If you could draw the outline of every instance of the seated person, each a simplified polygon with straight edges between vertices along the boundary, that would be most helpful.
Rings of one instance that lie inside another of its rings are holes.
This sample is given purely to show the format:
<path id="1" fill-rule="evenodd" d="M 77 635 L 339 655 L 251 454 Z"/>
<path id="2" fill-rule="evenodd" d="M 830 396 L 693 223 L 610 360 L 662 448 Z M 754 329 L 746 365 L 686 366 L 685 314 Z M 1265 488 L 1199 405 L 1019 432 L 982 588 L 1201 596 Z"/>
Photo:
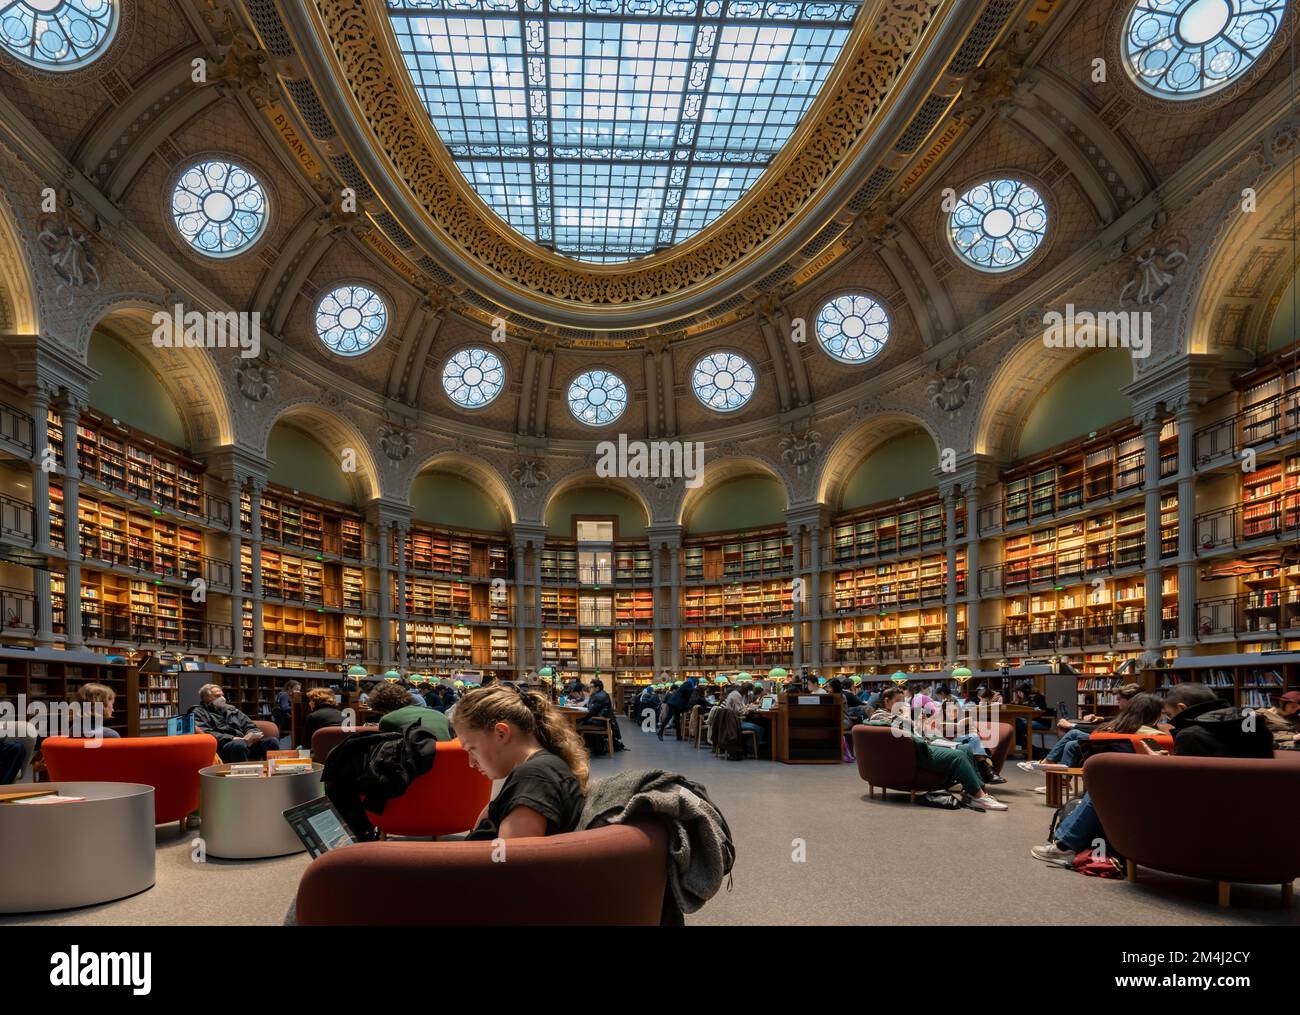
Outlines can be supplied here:
<path id="1" fill-rule="evenodd" d="M 1032 681 L 1024 681 L 1014 689 L 1012 703 L 1027 706 L 1044 713 L 1048 710 L 1045 696 L 1038 691 Z M 1029 734 L 1030 721 L 1023 717 L 1016 717 L 1015 722 L 1016 743 L 1023 748 L 1026 744 L 1026 739 Z M 1051 726 L 1050 720 L 1042 715 L 1032 720 L 1033 730 L 1048 730 Z"/>
<path id="2" fill-rule="evenodd" d="M 1065 718 L 1058 719 L 1057 728 L 1063 736 L 1067 736 L 1071 730 L 1079 730 L 1086 737 L 1090 730 L 1100 723 L 1105 721 L 1105 717 L 1097 714 L 1087 714 L 1076 720 Z M 1127 683 L 1116 690 L 1117 705 L 1122 710 L 1132 698 L 1143 691 L 1142 686 L 1134 683 Z M 1054 748 L 1060 744 L 1060 740 Z"/>
<path id="3" fill-rule="evenodd" d="M 1098 725 L 1094 732 L 1107 732 L 1159 736 L 1161 731 L 1154 726 L 1162 714 L 1162 702 L 1157 696 L 1139 692 L 1131 698 L 1114 718 Z M 1075 769 L 1081 765 L 1083 758 L 1082 742 L 1087 741 L 1092 734 L 1075 728 L 1062 737 L 1043 761 L 1017 762 L 1017 767 L 1026 772 L 1038 771 L 1046 766 L 1062 766 Z"/>
<path id="4" fill-rule="evenodd" d="M 305 746 L 310 747 L 315 731 L 330 726 L 342 726 L 344 719 L 343 713 L 337 706 L 337 700 L 334 692 L 324 688 L 317 688 L 307 692 L 306 701 L 310 711 L 304 722 L 304 732 Z"/>
<path id="5" fill-rule="evenodd" d="M 580 678 L 575 676 L 569 682 L 565 684 L 561 693 L 568 697 L 585 694 L 586 689 Z"/>
<path id="6" fill-rule="evenodd" d="M 0 735 L 0 786 L 14 783 L 17 779 L 25 758 L 27 749 L 24 742 Z"/>
<path id="7" fill-rule="evenodd" d="M 1300 749 L 1300 697 L 1300 691 L 1288 691 L 1273 700 L 1277 702 L 1276 706 L 1255 710 L 1264 720 L 1273 738 L 1273 746 L 1275 750 L 1293 750 Z"/>
<path id="8" fill-rule="evenodd" d="M 414 721 L 434 733 L 437 740 L 448 741 L 452 739 L 448 718 L 445 714 L 436 710 L 412 704 L 407 690 L 396 682 L 381 685 L 375 688 L 370 695 L 368 704 L 371 709 L 380 715 L 379 724 L 380 732 L 398 732 Z"/>
<path id="9" fill-rule="evenodd" d="M 687 702 L 686 707 L 688 711 L 696 706 L 700 707 L 705 716 L 714 703 L 710 698 L 711 686 L 703 682 L 696 684 Z"/>
<path id="10" fill-rule="evenodd" d="M 456 692 L 452 684 L 439 684 L 434 693 L 433 700 L 428 701 L 429 706 L 440 712 L 445 713 L 456 701 Z"/>
<path id="11" fill-rule="evenodd" d="M 638 721 L 644 721 L 645 712 L 650 711 L 652 721 L 656 721 L 662 704 L 660 697 L 653 686 L 647 686 L 642 691 L 638 699 L 636 713 Z"/>
<path id="12" fill-rule="evenodd" d="M 419 707 L 428 707 L 427 700 L 417 687 L 413 684 L 406 684 L 411 703 Z"/>
<path id="13" fill-rule="evenodd" d="M 976 699 L 978 704 L 984 706 L 989 706 L 993 704 L 1001 704 L 1003 700 L 1000 693 L 986 686 L 982 686 L 978 690 Z"/>
<path id="14" fill-rule="evenodd" d="M 627 751 L 623 743 L 617 718 L 609 695 L 604 689 L 603 681 L 598 678 L 593 678 L 590 684 L 591 693 L 587 706 L 589 719 L 609 718 L 614 738 L 614 751 Z"/>
<path id="15" fill-rule="evenodd" d="M 852 690 L 851 685 L 847 685 L 838 678 L 831 678 L 826 686 L 831 694 L 842 694 L 844 703 L 844 713 L 847 721 L 851 724 L 855 722 L 864 722 L 866 717 L 865 707 L 862 702 Z"/>
<path id="16" fill-rule="evenodd" d="M 237 763 L 265 759 L 267 751 L 280 749 L 276 738 L 266 737 L 251 719 L 227 702 L 220 685 L 209 683 L 199 688 L 199 703 L 191 710 L 196 732 L 207 733 L 216 738 L 219 758 L 226 763 Z"/>
<path id="17" fill-rule="evenodd" d="M 539 693 L 501 685 L 468 691 L 457 704 L 457 732 L 471 765 L 493 780 L 504 779 L 504 784 L 484 809 L 467 839 L 486 840 L 547 836 L 575 831 L 582 813 L 588 774 L 588 756 L 581 739 L 564 715 Z"/>
<path id="18" fill-rule="evenodd" d="M 912 739 L 916 750 L 916 767 L 944 774 L 946 786 L 960 784 L 964 792 L 964 802 L 975 809 L 1005 811 L 1008 806 L 994 799 L 984 788 L 984 783 L 968 752 L 959 749 L 935 746 L 913 731 L 911 718 L 907 711 L 905 687 L 895 685 L 885 688 L 881 693 L 877 709 L 870 717 L 869 725 L 891 725 Z"/>
<path id="19" fill-rule="evenodd" d="M 77 700 L 81 710 L 80 715 L 82 736 L 89 739 L 119 738 L 119 733 L 103 724 L 113 716 L 116 693 L 111 687 L 97 683 L 85 683 L 77 690 Z"/>
<path id="20" fill-rule="evenodd" d="M 763 724 L 747 721 L 745 717 L 759 709 L 759 703 L 748 701 L 753 695 L 753 686 L 746 681 L 738 685 L 733 685 L 731 690 L 724 699 L 722 707 L 737 713 L 741 720 L 740 727 L 742 732 L 751 731 L 756 734 L 756 743 L 760 746 L 765 745 L 767 738 L 767 730 Z"/>
<path id="21" fill-rule="evenodd" d="M 1217 698 L 1215 690 L 1198 683 L 1184 683 L 1171 687 L 1163 699 L 1163 710 L 1174 731 L 1174 755 L 1252 758 L 1272 758 L 1272 737 L 1263 726 L 1255 728 L 1237 707 Z M 1085 793 L 1078 806 L 1057 826 L 1053 841 L 1031 848 L 1031 855 L 1045 862 L 1061 866 L 1072 866 L 1075 854 L 1079 851 L 1091 848 L 1094 841 L 1104 838 L 1104 831 L 1089 793 Z"/>

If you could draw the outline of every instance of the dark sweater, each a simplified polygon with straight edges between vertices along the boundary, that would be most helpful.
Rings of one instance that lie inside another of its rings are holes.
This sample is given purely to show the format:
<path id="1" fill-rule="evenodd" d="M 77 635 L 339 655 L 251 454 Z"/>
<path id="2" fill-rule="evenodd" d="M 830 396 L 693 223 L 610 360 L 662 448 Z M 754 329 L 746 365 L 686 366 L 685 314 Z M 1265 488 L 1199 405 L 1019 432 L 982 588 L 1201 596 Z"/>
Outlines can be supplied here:
<path id="1" fill-rule="evenodd" d="M 1188 707 L 1171 720 L 1175 738 L 1173 754 L 1181 756 L 1199 756 L 1253 758 L 1273 758 L 1272 737 L 1265 722 L 1246 723 L 1244 713 L 1223 699 Z"/>
<path id="2" fill-rule="evenodd" d="M 335 707 L 321 707 L 311 712 L 305 719 L 303 736 L 305 741 L 301 746 L 310 747 L 313 736 L 317 730 L 330 726 L 341 726 L 343 722 L 343 714 L 341 710 Z"/>

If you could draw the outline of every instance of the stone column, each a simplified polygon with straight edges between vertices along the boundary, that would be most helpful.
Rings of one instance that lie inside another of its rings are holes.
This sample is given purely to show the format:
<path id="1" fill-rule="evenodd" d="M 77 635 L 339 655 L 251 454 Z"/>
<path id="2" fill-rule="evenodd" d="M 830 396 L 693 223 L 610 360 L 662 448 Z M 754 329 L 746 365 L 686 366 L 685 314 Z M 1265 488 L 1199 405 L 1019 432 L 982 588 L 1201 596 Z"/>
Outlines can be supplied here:
<path id="1" fill-rule="evenodd" d="M 682 631 L 680 611 L 681 601 L 681 543 L 669 543 L 670 579 L 671 666 L 674 676 L 680 673 L 682 666 L 681 650 L 682 640 Z"/>
<path id="2" fill-rule="evenodd" d="M 38 381 L 32 393 L 33 438 L 32 443 L 32 496 L 35 550 L 40 555 L 50 551 L 49 473 L 44 467 L 47 460 L 48 434 L 47 416 L 50 403 L 50 390 Z M 34 606 L 34 635 L 38 645 L 47 646 L 53 642 L 52 609 L 50 571 L 38 567 L 33 574 Z M 65 516 L 65 544 L 70 531 L 75 542 L 76 525 L 75 518 L 70 526 Z M 65 624 L 68 610 L 68 601 L 65 593 Z"/>
<path id="3" fill-rule="evenodd" d="M 653 650 L 652 667 L 655 674 L 662 671 L 664 662 L 663 639 L 663 626 L 660 620 L 662 613 L 662 571 L 661 556 L 664 545 L 653 540 L 650 547 L 652 567 L 652 600 Z"/>
<path id="4" fill-rule="evenodd" d="M 243 644 L 242 624 L 244 596 L 242 582 L 242 545 L 243 541 L 241 525 L 241 483 L 238 475 L 233 475 L 228 479 L 231 520 L 229 536 L 229 556 L 232 576 L 230 597 L 232 625 L 232 661 L 242 663 L 246 656 Z"/>
<path id="5" fill-rule="evenodd" d="M 946 585 L 945 591 L 946 613 L 946 628 L 945 661 L 955 662 L 958 655 L 958 627 L 957 554 L 957 529 L 956 508 L 958 497 L 958 489 L 954 486 L 943 492 L 943 507 L 945 515 Z M 971 522 L 968 512 L 968 527 Z"/>
<path id="6" fill-rule="evenodd" d="M 392 622 L 393 618 L 392 595 L 392 551 L 391 528 L 389 521 L 381 515 L 377 515 L 374 522 L 378 540 L 379 612 L 379 635 L 381 668 L 386 669 L 391 668 L 395 661 L 392 646 Z"/>
<path id="7" fill-rule="evenodd" d="M 66 643 L 69 649 L 83 648 L 81 601 L 81 556 L 79 533 L 79 485 L 80 477 L 77 441 L 77 428 L 83 406 L 74 396 L 64 394 L 59 407 L 63 436 L 64 482 L 64 527 L 66 562 L 65 583 L 65 621 Z M 34 505 L 35 510 L 48 511 L 47 507 L 38 508 Z"/>
<path id="8" fill-rule="evenodd" d="M 977 574 L 979 566 L 979 511 L 980 489 L 976 482 L 969 482 L 965 488 L 966 534 L 966 595 L 965 600 L 966 652 L 968 663 L 972 669 L 977 668 L 981 653 L 979 643 L 980 604 Z"/>
<path id="9" fill-rule="evenodd" d="M 525 570 L 527 547 L 527 542 L 515 540 L 513 544 L 515 589 L 512 607 L 514 634 L 512 649 L 512 663 L 517 676 L 522 676 L 528 667 L 527 654 L 525 648 L 524 602 L 525 598 Z"/>
<path id="10" fill-rule="evenodd" d="M 265 488 L 265 481 L 258 477 L 248 477 L 246 483 L 250 504 L 250 541 L 252 630 L 254 665 L 262 665 L 265 658 L 263 607 L 263 584 L 261 552 L 262 542 L 260 507 L 261 494 Z"/>
<path id="11" fill-rule="evenodd" d="M 821 585 L 820 576 L 822 563 L 820 542 L 821 526 L 819 522 L 809 527 L 810 552 L 804 579 L 804 602 L 811 605 L 811 619 L 812 665 L 819 668 L 822 663 L 821 608 L 820 593 Z"/>
<path id="12" fill-rule="evenodd" d="M 405 673 L 409 665 L 409 651 L 406 600 L 407 579 L 406 570 L 406 538 L 408 530 L 407 525 L 401 522 L 393 522 L 393 531 L 396 541 L 396 568 L 395 572 L 396 584 L 398 636 L 397 657 L 399 668 Z"/>
<path id="13" fill-rule="evenodd" d="M 1161 636 L 1160 502 L 1159 478 L 1160 434 L 1163 424 L 1159 408 L 1151 408 L 1139 415 L 1145 449 L 1144 462 L 1144 480 L 1146 516 L 1144 577 L 1146 611 L 1145 616 L 1144 649 L 1159 653 Z"/>
<path id="14" fill-rule="evenodd" d="M 793 650 L 792 666 L 796 672 L 803 664 L 803 648 L 802 625 L 803 611 L 801 602 L 794 602 L 792 606 L 793 614 L 792 618 Z M 792 574 L 797 575 L 802 575 L 802 526 L 798 524 L 790 524 L 789 529 L 792 540 Z"/>
<path id="15" fill-rule="evenodd" d="M 1195 499 L 1196 477 L 1195 426 L 1198 407 L 1190 401 L 1183 401 L 1177 407 L 1175 416 L 1178 429 L 1178 643 L 1183 646 L 1195 644 L 1197 631 L 1196 597 L 1198 576 L 1196 562 L 1197 553 L 1195 524 L 1196 506 Z"/>

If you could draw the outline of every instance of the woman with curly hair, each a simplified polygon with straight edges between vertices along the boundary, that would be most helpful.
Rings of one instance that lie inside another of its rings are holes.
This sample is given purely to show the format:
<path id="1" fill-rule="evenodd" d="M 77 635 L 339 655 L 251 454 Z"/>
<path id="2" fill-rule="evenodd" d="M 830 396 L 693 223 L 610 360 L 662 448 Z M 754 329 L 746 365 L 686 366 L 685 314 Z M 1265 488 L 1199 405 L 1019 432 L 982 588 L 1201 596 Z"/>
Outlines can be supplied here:
<path id="1" fill-rule="evenodd" d="M 492 779 L 506 780 L 493 800 L 485 808 L 467 839 L 484 840 L 546 836 L 575 831 L 582 812 L 589 767 L 587 752 L 581 739 L 564 715 L 540 694 L 509 685 L 499 684 L 468 691 L 457 704 L 454 719 L 455 733 L 469 756 L 470 764 Z"/>

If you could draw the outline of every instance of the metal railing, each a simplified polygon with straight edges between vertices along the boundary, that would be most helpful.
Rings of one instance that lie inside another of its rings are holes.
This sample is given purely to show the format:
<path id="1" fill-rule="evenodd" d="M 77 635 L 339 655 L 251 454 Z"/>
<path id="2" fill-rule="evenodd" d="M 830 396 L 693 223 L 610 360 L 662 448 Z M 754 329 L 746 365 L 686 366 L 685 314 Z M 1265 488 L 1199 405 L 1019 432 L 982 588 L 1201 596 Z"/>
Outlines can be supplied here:
<path id="1" fill-rule="evenodd" d="M 1293 589 L 1285 592 L 1257 592 L 1198 600 L 1196 604 L 1196 635 L 1198 639 L 1227 635 L 1265 635 L 1300 627 L 1300 593 Z"/>
<path id="2" fill-rule="evenodd" d="M 35 601 L 33 593 L 6 587 L 0 587 L 0 631 L 7 633 L 34 631 L 35 622 Z"/>
<path id="3" fill-rule="evenodd" d="M 31 416 L 24 412 L 6 404 L 0 402 L 0 439 L 5 441 L 29 453 L 33 450 L 33 421 Z"/>
<path id="4" fill-rule="evenodd" d="M 1300 508 L 1290 506 L 1283 510 L 1276 506 L 1268 507 L 1267 503 L 1260 505 L 1244 505 L 1240 503 L 1195 515 L 1195 537 L 1197 549 L 1206 550 L 1227 546 L 1236 547 L 1256 541 L 1274 540 L 1283 535 L 1300 531 Z"/>
<path id="5" fill-rule="evenodd" d="M 0 533 L 7 537 L 22 539 L 29 542 L 33 539 L 33 510 L 31 504 L 5 495 L 0 495 Z"/>
<path id="6" fill-rule="evenodd" d="M 1250 408 L 1209 424 L 1196 430 L 1194 436 L 1197 465 L 1204 466 L 1226 456 L 1235 457 L 1242 450 L 1281 439 L 1300 430 L 1300 393 L 1293 392 L 1275 396 Z"/>

